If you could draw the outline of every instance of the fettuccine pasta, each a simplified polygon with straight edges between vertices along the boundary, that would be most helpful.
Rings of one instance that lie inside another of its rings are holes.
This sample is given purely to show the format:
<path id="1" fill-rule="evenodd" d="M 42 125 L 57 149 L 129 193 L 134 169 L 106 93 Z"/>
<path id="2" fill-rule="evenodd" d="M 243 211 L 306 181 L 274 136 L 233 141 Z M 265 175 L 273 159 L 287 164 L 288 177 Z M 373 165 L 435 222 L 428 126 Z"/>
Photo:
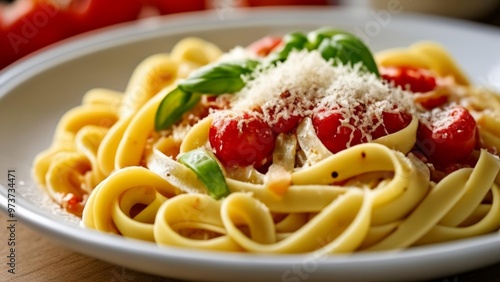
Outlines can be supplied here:
<path id="1" fill-rule="evenodd" d="M 36 157 L 33 164 L 34 178 L 50 197 L 68 211 L 81 217 L 84 227 L 169 246 L 219 251 L 284 254 L 313 252 L 328 254 L 402 249 L 417 246 L 473 237 L 498 231 L 500 227 L 500 160 L 500 98 L 493 91 L 473 85 L 445 49 L 435 42 L 420 42 L 407 48 L 386 50 L 373 56 L 363 43 L 350 34 L 335 29 L 319 29 L 308 34 L 292 33 L 282 37 L 267 37 L 247 47 L 237 47 L 225 54 L 214 44 L 198 38 L 187 38 L 177 43 L 171 52 L 149 56 L 135 69 L 124 92 L 95 88 L 85 94 L 81 105 L 68 111 L 60 120 L 51 146 Z"/>

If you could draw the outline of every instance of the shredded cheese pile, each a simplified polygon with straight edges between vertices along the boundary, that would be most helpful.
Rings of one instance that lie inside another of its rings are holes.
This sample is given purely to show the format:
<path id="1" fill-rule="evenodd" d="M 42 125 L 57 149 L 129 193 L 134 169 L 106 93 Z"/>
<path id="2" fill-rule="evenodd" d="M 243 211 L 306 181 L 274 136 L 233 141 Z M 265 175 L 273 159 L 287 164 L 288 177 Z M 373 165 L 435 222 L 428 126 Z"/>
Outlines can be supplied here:
<path id="1" fill-rule="evenodd" d="M 372 74 L 362 70 L 359 64 L 354 66 L 337 64 L 324 60 L 318 51 L 292 51 L 285 62 L 279 63 L 274 67 L 261 70 L 247 84 L 243 89 L 230 98 L 232 110 L 237 112 L 252 109 L 260 109 L 266 122 L 273 124 L 281 118 L 286 119 L 293 115 L 302 117 L 314 114 L 327 114 L 334 107 L 339 107 L 344 117 L 343 123 L 347 124 L 354 119 L 354 125 L 369 135 L 371 130 L 382 123 L 382 112 L 399 112 L 404 111 L 410 114 L 416 112 L 413 100 L 413 94 L 400 88 L 395 87 Z M 364 113 L 361 117 L 352 114 L 352 110 L 362 104 Z"/>

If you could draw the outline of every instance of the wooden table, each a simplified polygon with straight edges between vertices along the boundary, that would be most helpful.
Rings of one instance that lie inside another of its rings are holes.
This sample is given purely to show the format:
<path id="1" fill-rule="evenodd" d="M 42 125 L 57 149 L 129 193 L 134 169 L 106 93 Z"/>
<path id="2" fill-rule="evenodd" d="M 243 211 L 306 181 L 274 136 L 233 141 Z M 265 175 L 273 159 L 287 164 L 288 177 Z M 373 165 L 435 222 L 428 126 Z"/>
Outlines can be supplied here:
<path id="1" fill-rule="evenodd" d="M 1 268 L 0 281 L 62 281 L 66 282 L 75 281 L 91 281 L 95 282 L 104 281 L 116 282 L 139 281 L 177 281 L 179 280 L 166 279 L 142 273 L 82 255 L 62 247 L 45 235 L 36 232 L 20 222 L 16 222 L 16 274 L 11 274 L 6 271 L 10 268 L 6 265 L 7 237 L 9 232 L 5 232 L 7 226 L 7 219 L 4 213 L 0 211 L 1 233 Z M 454 282 L 477 281 L 500 281 L 500 264 L 497 265 L 458 275 L 433 280 L 433 282 Z"/>

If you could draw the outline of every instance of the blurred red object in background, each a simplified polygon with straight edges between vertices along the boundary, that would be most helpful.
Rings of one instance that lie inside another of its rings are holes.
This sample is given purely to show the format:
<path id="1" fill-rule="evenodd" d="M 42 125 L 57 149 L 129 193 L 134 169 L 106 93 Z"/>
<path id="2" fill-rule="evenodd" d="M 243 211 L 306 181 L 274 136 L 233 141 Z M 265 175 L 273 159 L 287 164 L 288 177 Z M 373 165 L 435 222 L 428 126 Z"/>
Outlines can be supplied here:
<path id="1" fill-rule="evenodd" d="M 16 60 L 42 47 L 57 41 L 65 37 L 67 31 L 64 30 L 66 20 L 63 14 L 59 13 L 57 9 L 54 5 L 48 3 L 28 0 L 19 0 L 18 2 L 4 6 L 0 6 L 0 69 Z"/>
<path id="2" fill-rule="evenodd" d="M 263 6 L 294 5 L 328 5 L 328 0 L 195 0 L 71 0 L 0 0 L 0 65 L 0 70 L 19 59 L 41 48 L 74 35 L 114 24 L 135 20 L 145 15 L 150 16 L 157 14 L 161 15 L 210 9 L 215 9 L 221 4 L 233 7 L 244 6 L 248 7 Z M 156 11 L 152 13 L 143 13 L 146 7 Z M 2 2 L 14 2 L 12 3 L 1 3 Z"/>
<path id="3" fill-rule="evenodd" d="M 204 10 L 207 6 L 204 0 L 183 0 L 185 1 L 178 0 L 174 1 L 168 0 L 144 0 L 150 5 L 157 8 L 160 14 L 164 15 L 167 14 L 186 12 L 193 11 Z"/>
<path id="4" fill-rule="evenodd" d="M 291 5 L 328 5 L 329 1 L 325 0 L 308 0 L 310 1 L 304 0 L 245 0 L 248 4 L 248 6 L 270 6 Z"/>
<path id="5" fill-rule="evenodd" d="M 0 69 L 36 50 L 71 36 L 102 27 L 137 19 L 143 6 L 142 0 L 127 0 L 127 5 L 117 5 L 117 0 L 80 0 L 66 1 L 64 5 L 62 0 L 17 0 L 13 3 L 0 5 Z"/>
<path id="6" fill-rule="evenodd" d="M 65 24 L 69 26 L 69 32 L 71 35 L 88 31 L 102 27 L 137 19 L 143 6 L 142 0 L 130 0 L 124 1 L 118 5 L 116 0 L 72 0 L 67 7 L 61 7 L 60 13 L 65 15 L 67 22 Z"/>

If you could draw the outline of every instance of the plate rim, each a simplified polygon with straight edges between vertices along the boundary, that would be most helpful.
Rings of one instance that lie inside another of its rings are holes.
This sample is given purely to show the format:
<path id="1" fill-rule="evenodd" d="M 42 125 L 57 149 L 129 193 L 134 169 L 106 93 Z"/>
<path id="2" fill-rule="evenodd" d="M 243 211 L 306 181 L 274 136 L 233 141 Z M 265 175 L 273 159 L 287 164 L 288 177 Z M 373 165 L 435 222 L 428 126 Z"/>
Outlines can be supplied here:
<path id="1" fill-rule="evenodd" d="M 49 69 L 71 58 L 77 57 L 107 48 L 109 44 L 113 45 L 142 40 L 146 37 L 153 37 L 158 33 L 163 34 L 166 27 L 174 29 L 170 32 L 183 32 L 187 30 L 199 28 L 200 22 L 207 21 L 211 23 L 210 28 L 226 25 L 223 21 L 217 22 L 216 14 L 212 11 L 204 11 L 172 16 L 141 20 L 136 23 L 127 23 L 93 32 L 64 41 L 49 48 L 45 48 L 1 71 L 0 76 L 0 100 L 19 84 L 44 70 Z M 462 240 L 458 243 L 444 243 L 437 246 L 424 246 L 407 250 L 394 257 L 393 252 L 343 256 L 345 255 L 334 255 L 318 262 L 322 267 L 343 266 L 350 264 L 366 264 L 375 261 L 380 264 L 384 262 L 402 263 L 401 260 L 409 260 L 432 255 L 446 257 L 456 255 L 461 250 L 467 250 L 474 256 L 479 256 L 474 251 L 479 245 L 484 246 L 492 253 L 500 253 L 500 237 L 496 233 L 474 238 Z M 73 226 L 61 221 L 54 221 L 36 211 L 37 206 L 20 197 L 19 212 L 15 213 L 24 223 L 39 231 L 56 236 L 62 232 L 68 242 L 60 242 L 68 247 L 75 250 L 69 243 L 78 241 L 92 243 L 95 247 L 110 248 L 118 252 L 123 249 L 123 242 L 130 240 L 123 238 Z M 172 248 L 172 254 L 166 252 L 152 243 L 136 241 L 131 249 L 137 253 L 146 250 L 148 254 L 161 257 L 166 255 L 172 259 L 182 258 L 197 263 L 212 263 L 213 257 L 217 258 L 218 263 L 233 264 L 239 267 L 245 266 L 250 258 L 253 268 L 266 267 L 289 267 L 294 264 L 300 264 L 311 254 L 286 255 L 286 260 L 274 260 L 275 256 L 222 253 L 204 252 Z M 425 16 L 414 14 L 409 14 L 410 19 L 423 18 L 433 23 L 453 25 L 459 22 L 468 28 L 481 30 L 486 34 L 500 35 L 500 30 L 461 20 L 452 20 L 434 16 Z M 259 8 L 251 11 L 244 9 L 226 19 L 232 23 L 242 25 L 276 12 L 277 8 Z M 305 9 L 314 13 L 327 14 L 333 11 L 352 12 L 358 9 L 333 7 L 328 9 L 320 8 Z M 7 187 L 0 185 L 4 189 L 0 189 L 0 209 L 6 213 L 6 205 L 7 201 L 6 192 Z M 296 7 L 291 7 L 286 9 L 288 13 L 296 13 L 300 10 Z M 141 35 L 133 39 L 129 38 L 135 35 Z M 500 261 L 500 257 L 496 257 L 495 262 Z M 471 263 L 471 270 L 476 267 Z M 192 25 L 185 25 L 188 21 Z M 104 241 L 111 243 L 106 245 Z M 305 8 L 301 7 L 300 12 Z"/>

